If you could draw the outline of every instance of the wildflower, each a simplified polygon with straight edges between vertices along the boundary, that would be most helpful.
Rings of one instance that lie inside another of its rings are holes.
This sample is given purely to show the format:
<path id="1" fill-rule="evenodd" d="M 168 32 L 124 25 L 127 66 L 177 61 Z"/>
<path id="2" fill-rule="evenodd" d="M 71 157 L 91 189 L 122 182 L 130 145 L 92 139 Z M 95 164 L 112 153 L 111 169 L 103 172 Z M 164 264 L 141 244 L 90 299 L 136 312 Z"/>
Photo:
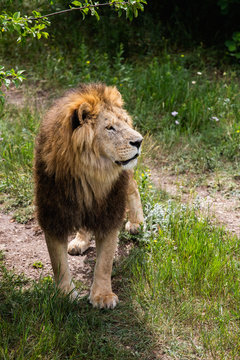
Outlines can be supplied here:
<path id="1" fill-rule="evenodd" d="M 87 63 L 85 64 L 88 64 L 89 66 L 90 62 L 89 60 L 85 62 Z"/>
<path id="2" fill-rule="evenodd" d="M 181 54 L 182 59 L 185 55 L 183 54 Z"/>
<path id="3" fill-rule="evenodd" d="M 123 86 L 122 82 L 121 84 L 120 82 L 120 87 Z"/>
<path id="4" fill-rule="evenodd" d="M 148 188 L 151 189 L 152 187 L 152 185 L 149 185 Z"/>
<path id="5" fill-rule="evenodd" d="M 143 177 L 146 175 L 143 173 L 140 175 Z"/>
<path id="6" fill-rule="evenodd" d="M 179 125 L 179 121 L 176 120 L 175 123 L 177 125 Z"/>
<path id="7" fill-rule="evenodd" d="M 220 119 L 215 116 L 212 116 L 214 117 L 211 117 L 211 119 L 216 121 L 217 123 L 219 120 Z"/>
<path id="8" fill-rule="evenodd" d="M 235 131 L 238 133 L 240 133 L 240 130 Z"/>
<path id="9" fill-rule="evenodd" d="M 223 76 L 226 76 L 228 74 L 225 72 L 223 72 Z"/>
<path id="10" fill-rule="evenodd" d="M 155 238 L 154 243 L 157 243 L 157 240 Z"/>
<path id="11" fill-rule="evenodd" d="M 196 84 L 196 81 L 192 81 L 192 84 Z"/>
<path id="12" fill-rule="evenodd" d="M 197 72 L 197 76 L 198 74 L 199 76 L 202 75 L 202 72 Z"/>
<path id="13" fill-rule="evenodd" d="M 4 28 L 1 29 L 3 33 L 5 30 Z"/>
<path id="14" fill-rule="evenodd" d="M 1 136 L 0 141 L 3 141 L 3 138 Z"/>
<path id="15" fill-rule="evenodd" d="M 177 114 L 178 116 L 178 112 L 177 111 L 173 111 L 172 113 L 171 111 L 171 115 L 175 117 Z"/>

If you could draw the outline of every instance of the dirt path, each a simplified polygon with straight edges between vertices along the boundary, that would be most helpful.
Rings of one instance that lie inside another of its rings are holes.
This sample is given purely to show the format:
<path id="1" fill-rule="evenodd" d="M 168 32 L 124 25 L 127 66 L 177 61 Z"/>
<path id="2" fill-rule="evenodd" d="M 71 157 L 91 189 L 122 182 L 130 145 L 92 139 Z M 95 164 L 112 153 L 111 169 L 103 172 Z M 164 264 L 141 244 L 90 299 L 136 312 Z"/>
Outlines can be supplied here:
<path id="1" fill-rule="evenodd" d="M 3 250 L 5 263 L 7 268 L 13 270 L 18 274 L 24 273 L 29 278 L 36 280 L 49 275 L 52 276 L 51 264 L 43 234 L 35 222 L 31 222 L 25 225 L 16 223 L 12 220 L 10 215 L 0 214 L 0 250 Z M 88 251 L 82 256 L 69 256 L 69 263 L 74 279 L 83 281 L 86 285 L 90 285 L 90 279 L 92 274 L 95 251 L 94 242 Z M 42 264 L 42 268 L 35 267 L 36 262 Z"/>
<path id="2" fill-rule="evenodd" d="M 26 224 L 21 224 L 17 223 L 8 215 L 0 213 L 0 251 L 2 251 L 4 255 L 4 262 L 7 268 L 14 271 L 17 274 L 23 274 L 28 278 L 35 280 L 48 276 L 52 276 L 52 270 L 49 256 L 43 233 L 34 220 Z M 75 281 L 81 281 L 87 289 L 90 287 L 92 279 L 96 253 L 94 240 L 91 241 L 91 246 L 83 255 L 77 256 L 72 256 L 68 255 L 68 260 L 71 272 Z M 115 260 L 116 261 L 122 257 L 127 255 L 131 247 L 131 243 L 121 242 L 116 253 Z M 41 264 L 42 267 L 37 267 L 37 264 Z"/>

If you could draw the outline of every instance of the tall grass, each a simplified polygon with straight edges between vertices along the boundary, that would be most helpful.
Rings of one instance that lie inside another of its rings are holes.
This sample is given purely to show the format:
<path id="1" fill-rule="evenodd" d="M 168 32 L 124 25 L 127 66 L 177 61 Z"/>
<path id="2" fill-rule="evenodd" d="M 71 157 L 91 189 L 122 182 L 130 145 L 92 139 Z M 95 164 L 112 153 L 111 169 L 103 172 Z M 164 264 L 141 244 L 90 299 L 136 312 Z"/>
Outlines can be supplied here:
<path id="1" fill-rule="evenodd" d="M 179 337 L 179 346 L 175 353 L 176 357 L 185 355 L 192 351 L 197 354 L 196 358 L 207 358 L 207 352 L 213 359 L 239 359 L 240 334 L 239 325 L 240 312 L 239 308 L 240 296 L 239 281 L 240 283 L 239 262 L 240 247 L 238 238 L 230 235 L 222 228 L 215 228 L 210 221 L 199 212 L 198 203 L 190 207 L 169 201 L 160 204 L 153 191 L 148 191 L 143 199 L 146 225 L 140 238 L 141 247 L 135 255 L 131 268 L 132 276 L 133 297 L 138 303 L 145 315 L 147 320 L 171 342 L 175 337 Z M 143 173 L 140 177 L 140 189 L 146 188 L 149 184 L 149 177 L 147 173 Z M 176 334 L 171 333 L 173 328 Z"/>
<path id="2" fill-rule="evenodd" d="M 88 303 L 86 297 L 76 302 L 70 302 L 68 297 L 63 298 L 52 284 L 43 280 L 38 283 L 31 284 L 23 278 L 7 272 L 1 263 L 1 277 L 0 308 L 1 319 L 0 326 L 0 359 L 27 359 L 32 360 L 41 358 L 46 359 L 97 359 L 109 360 L 114 359 L 125 360 L 145 358 L 149 360 L 156 342 L 154 337 L 138 315 L 132 303 L 122 295 L 124 300 L 115 312 L 95 309 Z"/>

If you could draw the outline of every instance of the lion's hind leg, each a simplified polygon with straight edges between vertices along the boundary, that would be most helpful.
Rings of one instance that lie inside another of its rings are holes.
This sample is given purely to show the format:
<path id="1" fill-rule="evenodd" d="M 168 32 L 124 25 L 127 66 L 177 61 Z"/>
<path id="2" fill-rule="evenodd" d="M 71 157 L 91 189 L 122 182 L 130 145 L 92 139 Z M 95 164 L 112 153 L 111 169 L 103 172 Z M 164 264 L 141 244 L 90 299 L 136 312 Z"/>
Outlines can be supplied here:
<path id="1" fill-rule="evenodd" d="M 137 184 L 133 177 L 133 171 L 129 171 L 129 182 L 127 196 L 127 205 L 128 221 L 125 226 L 126 231 L 127 231 L 131 234 L 136 234 L 139 232 L 141 224 L 145 223 L 144 222 L 144 218 L 143 213 L 140 196 L 138 189 Z"/>
<path id="2" fill-rule="evenodd" d="M 73 299 L 77 298 L 78 294 L 75 290 L 74 283 L 73 285 L 72 279 L 69 268 L 67 256 L 67 237 L 60 239 L 45 233 L 45 237 L 50 257 L 54 274 L 56 284 L 61 291 L 66 294 L 70 294 L 70 297 Z"/>
<path id="3" fill-rule="evenodd" d="M 68 253 L 71 255 L 80 255 L 84 253 L 90 246 L 90 242 L 92 235 L 91 233 L 85 230 L 81 229 L 77 232 L 77 233 L 75 237 L 68 245 Z"/>

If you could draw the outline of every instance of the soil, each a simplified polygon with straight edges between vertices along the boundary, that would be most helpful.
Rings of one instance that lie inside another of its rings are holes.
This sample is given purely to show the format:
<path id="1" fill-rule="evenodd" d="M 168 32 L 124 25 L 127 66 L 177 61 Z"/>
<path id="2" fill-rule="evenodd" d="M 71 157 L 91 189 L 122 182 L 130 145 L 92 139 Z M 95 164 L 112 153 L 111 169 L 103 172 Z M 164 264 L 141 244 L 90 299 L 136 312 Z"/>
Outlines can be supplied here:
<path id="1" fill-rule="evenodd" d="M 11 215 L 0 213 L 0 251 L 2 251 L 4 255 L 4 264 L 9 270 L 13 270 L 15 274 L 24 274 L 27 278 L 38 281 L 38 280 L 47 276 L 52 276 L 52 268 L 48 252 L 43 233 L 34 220 L 26 224 L 19 224 L 12 219 Z M 95 241 L 92 239 L 90 248 L 82 255 L 76 256 L 68 255 L 68 260 L 71 273 L 75 281 L 81 281 L 86 288 L 90 287 L 92 279 L 96 255 L 95 246 Z M 122 256 L 126 256 L 131 248 L 131 243 L 122 242 L 118 249 L 115 257 L 115 261 L 118 261 Z M 70 236 L 69 241 L 74 237 L 75 236 Z"/>

